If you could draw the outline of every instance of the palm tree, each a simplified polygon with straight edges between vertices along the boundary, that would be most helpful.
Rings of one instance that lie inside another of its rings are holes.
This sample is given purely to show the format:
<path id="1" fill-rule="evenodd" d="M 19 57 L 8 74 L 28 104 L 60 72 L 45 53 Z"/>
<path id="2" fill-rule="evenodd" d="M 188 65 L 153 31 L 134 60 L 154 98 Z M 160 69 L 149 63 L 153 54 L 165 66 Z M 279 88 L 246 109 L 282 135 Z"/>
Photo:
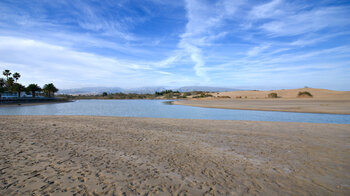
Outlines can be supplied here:
<path id="1" fill-rule="evenodd" d="M 0 79 L 0 87 L 4 87 L 6 83 L 5 79 L 1 78 Z"/>
<path id="2" fill-rule="evenodd" d="M 5 79 L 1 78 L 0 79 L 0 93 L 2 93 L 6 90 L 6 83 Z M 0 100 L 1 98 L 1 94 L 0 95 Z"/>
<path id="3" fill-rule="evenodd" d="M 26 88 L 24 88 L 26 87 L 18 83 L 14 83 L 12 87 L 11 86 L 11 90 L 17 92 L 18 93 L 18 97 L 20 97 L 22 91 L 25 91 Z"/>
<path id="4" fill-rule="evenodd" d="M 32 93 L 32 97 L 35 98 L 35 93 L 38 92 L 42 91 L 42 89 L 36 84 L 29 84 L 26 89 Z"/>
<path id="5" fill-rule="evenodd" d="M 10 70 L 4 70 L 3 73 L 3 75 L 7 77 L 7 81 L 8 79 L 8 78 L 12 73 L 11 74 Z"/>
<path id="6" fill-rule="evenodd" d="M 6 86 L 9 88 L 11 88 L 14 83 L 14 79 L 11 77 L 9 77 L 6 82 Z"/>
<path id="7" fill-rule="evenodd" d="M 54 93 L 58 91 L 58 90 L 54 85 L 53 83 L 48 83 L 50 84 L 45 84 L 43 88 L 44 92 L 50 97 L 52 96 L 50 95 L 54 96 Z"/>
<path id="8" fill-rule="evenodd" d="M 17 83 L 17 80 L 22 76 L 17 72 L 16 71 L 13 75 L 13 79 L 14 77 Z"/>

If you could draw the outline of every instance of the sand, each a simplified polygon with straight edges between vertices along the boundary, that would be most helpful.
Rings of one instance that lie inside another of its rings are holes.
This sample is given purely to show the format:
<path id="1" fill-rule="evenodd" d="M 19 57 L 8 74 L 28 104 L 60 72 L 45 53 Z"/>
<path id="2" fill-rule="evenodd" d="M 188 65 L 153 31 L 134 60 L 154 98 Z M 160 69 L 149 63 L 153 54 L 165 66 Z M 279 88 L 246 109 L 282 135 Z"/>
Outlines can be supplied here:
<path id="1" fill-rule="evenodd" d="M 171 119 L 74 116 L 73 116 L 0 116 L 0 195 L 149 195 L 350 195 L 350 125 L 300 123 L 238 121 L 191 120 Z"/>
<path id="2" fill-rule="evenodd" d="M 250 110 L 273 111 L 298 112 L 307 113 L 318 113 L 341 114 L 350 114 L 350 91 L 336 91 L 324 89 L 306 88 L 300 89 L 277 90 L 267 91 L 238 91 L 214 93 L 209 93 L 214 97 L 200 98 L 191 98 L 184 100 L 175 101 L 174 104 L 201 107 L 216 108 L 231 109 Z M 310 92 L 314 97 L 298 97 L 298 92 L 306 92 L 304 91 Z M 268 94 L 277 92 L 278 98 L 268 98 Z"/>
<path id="3" fill-rule="evenodd" d="M 185 100 L 175 101 L 174 104 L 201 107 L 216 108 L 231 109 L 250 110 L 273 111 L 298 112 L 307 113 L 318 113 L 341 114 L 350 114 L 350 100 L 328 100 L 306 99 L 291 100 L 285 99 L 220 99 L 199 99 L 195 100 Z"/>
<path id="4" fill-rule="evenodd" d="M 233 99 L 236 99 L 236 97 L 240 97 L 243 99 L 264 99 L 268 98 L 268 94 L 273 93 L 277 93 L 279 99 L 301 99 L 299 98 L 298 97 L 298 93 L 307 91 L 313 95 L 313 97 L 308 99 L 319 100 L 350 100 L 350 91 L 337 91 L 325 89 L 309 88 L 300 88 L 298 89 L 284 89 L 280 90 L 260 91 L 237 91 L 227 92 L 213 93 L 211 94 L 215 97 L 224 96 L 228 96 Z"/>

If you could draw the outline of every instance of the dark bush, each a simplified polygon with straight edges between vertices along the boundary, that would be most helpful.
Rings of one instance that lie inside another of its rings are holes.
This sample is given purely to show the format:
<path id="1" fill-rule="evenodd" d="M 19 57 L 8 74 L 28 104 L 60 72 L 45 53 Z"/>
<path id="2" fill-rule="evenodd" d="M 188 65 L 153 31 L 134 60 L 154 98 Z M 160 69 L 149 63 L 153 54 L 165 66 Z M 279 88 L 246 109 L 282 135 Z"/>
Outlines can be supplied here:
<path id="1" fill-rule="evenodd" d="M 209 97 L 213 97 L 213 95 L 206 93 L 203 92 L 199 95 L 193 96 L 193 98 L 202 98 Z"/>
<path id="2" fill-rule="evenodd" d="M 268 96 L 268 98 L 278 98 L 278 97 L 277 93 L 269 93 Z"/>
<path id="3" fill-rule="evenodd" d="M 164 95 L 164 98 L 168 99 L 172 99 L 174 95 L 173 95 L 172 91 L 171 93 L 168 93 Z"/>
<path id="4" fill-rule="evenodd" d="M 191 96 L 192 95 L 191 92 L 184 92 L 184 94 L 182 95 L 187 96 Z"/>
<path id="5" fill-rule="evenodd" d="M 232 98 L 229 96 L 218 96 L 218 98 Z"/>
<path id="6" fill-rule="evenodd" d="M 313 96 L 310 92 L 306 91 L 302 92 L 300 92 L 298 93 L 298 97 L 313 97 Z"/>

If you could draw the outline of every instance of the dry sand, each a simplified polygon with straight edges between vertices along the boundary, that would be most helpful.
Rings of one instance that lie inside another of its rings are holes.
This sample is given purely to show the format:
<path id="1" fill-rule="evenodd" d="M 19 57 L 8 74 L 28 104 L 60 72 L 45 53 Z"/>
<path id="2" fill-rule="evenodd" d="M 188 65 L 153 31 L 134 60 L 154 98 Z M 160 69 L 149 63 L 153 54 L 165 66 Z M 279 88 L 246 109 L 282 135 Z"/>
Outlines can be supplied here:
<path id="1" fill-rule="evenodd" d="M 297 97 L 299 92 L 306 92 L 304 91 L 310 92 L 313 96 L 313 97 L 309 99 L 318 100 L 350 100 L 350 91 L 337 91 L 325 89 L 309 88 L 300 88 L 298 89 L 285 89 L 281 90 L 261 91 L 237 91 L 227 92 L 213 93 L 211 94 L 215 97 L 222 96 L 228 96 L 234 99 L 237 97 L 245 98 L 250 99 L 263 99 L 267 98 L 269 93 L 277 93 L 278 96 L 283 99 L 301 99 Z"/>
<path id="2" fill-rule="evenodd" d="M 342 114 L 350 114 L 350 100 L 323 100 L 305 99 L 299 100 L 277 99 L 245 99 L 247 100 L 239 99 L 224 99 L 220 100 L 216 99 L 200 99 L 198 100 L 187 100 L 175 101 L 174 104 L 182 105 L 186 105 L 200 107 L 216 108 L 231 109 L 252 110 L 271 111 L 299 112 L 308 113 L 319 113 Z"/>
<path id="3" fill-rule="evenodd" d="M 231 109 L 252 110 L 273 111 L 299 112 L 308 113 L 319 113 L 342 114 L 350 114 L 350 91 L 336 91 L 324 89 L 306 88 L 300 89 L 277 90 L 269 91 L 237 91 L 229 92 L 211 93 L 213 97 L 197 99 L 192 99 L 177 101 L 173 103 L 175 104 L 201 107 Z M 298 92 L 304 92 L 306 91 L 310 92 L 313 96 L 312 98 L 297 98 Z M 269 93 L 276 93 L 280 98 L 267 98 Z M 223 97 L 231 97 L 229 98 L 221 98 Z"/>
<path id="4" fill-rule="evenodd" d="M 350 125 L 301 123 L 195 120 L 106 117 L 72 116 L 0 116 L 0 195 L 145 195 L 346 195 L 350 195 Z"/>

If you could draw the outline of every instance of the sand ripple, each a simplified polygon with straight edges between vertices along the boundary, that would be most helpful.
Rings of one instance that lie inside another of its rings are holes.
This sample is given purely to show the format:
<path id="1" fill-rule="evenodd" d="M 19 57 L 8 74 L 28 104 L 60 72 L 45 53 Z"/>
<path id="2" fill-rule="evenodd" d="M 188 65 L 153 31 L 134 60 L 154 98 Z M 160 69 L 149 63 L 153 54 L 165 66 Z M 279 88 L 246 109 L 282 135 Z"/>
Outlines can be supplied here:
<path id="1" fill-rule="evenodd" d="M 137 118 L 66 116 L 0 116 L 0 195 L 174 195 L 350 195 L 350 125 L 299 123 L 192 120 Z"/>

